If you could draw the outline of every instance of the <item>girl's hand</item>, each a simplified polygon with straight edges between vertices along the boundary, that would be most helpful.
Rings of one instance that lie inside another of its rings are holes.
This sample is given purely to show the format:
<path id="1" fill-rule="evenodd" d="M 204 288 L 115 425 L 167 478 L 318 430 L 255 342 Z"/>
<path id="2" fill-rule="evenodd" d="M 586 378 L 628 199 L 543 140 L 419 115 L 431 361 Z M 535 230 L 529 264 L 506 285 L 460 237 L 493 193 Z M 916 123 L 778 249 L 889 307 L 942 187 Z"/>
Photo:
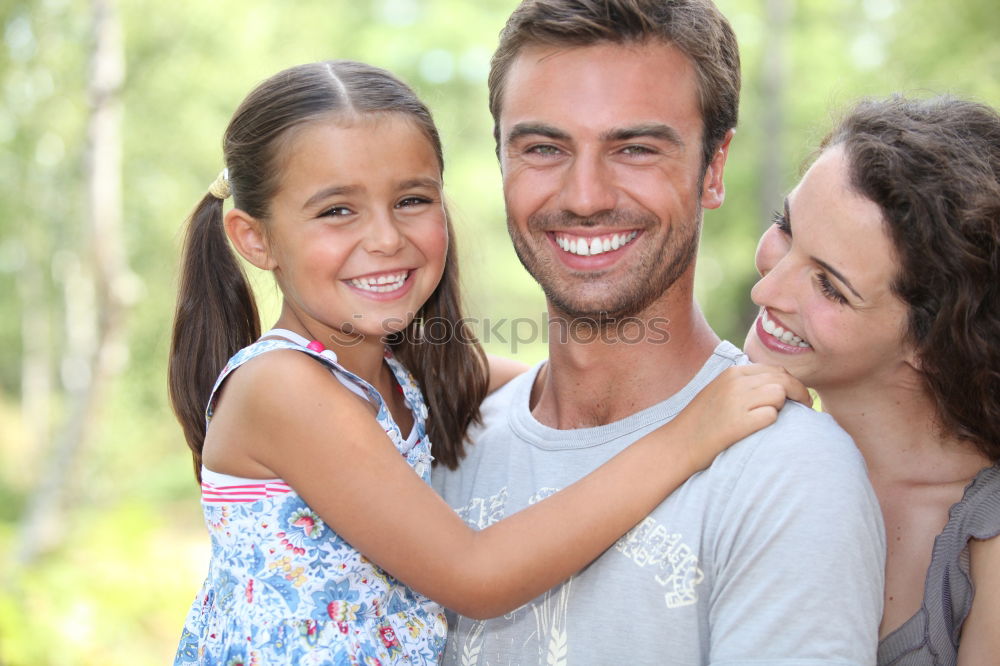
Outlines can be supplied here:
<path id="1" fill-rule="evenodd" d="M 788 398 L 811 406 L 812 399 L 805 386 L 780 366 L 751 364 L 728 368 L 706 386 L 672 422 L 679 428 L 693 471 L 701 470 L 708 466 L 718 454 L 734 443 L 775 422 L 778 412 Z"/>

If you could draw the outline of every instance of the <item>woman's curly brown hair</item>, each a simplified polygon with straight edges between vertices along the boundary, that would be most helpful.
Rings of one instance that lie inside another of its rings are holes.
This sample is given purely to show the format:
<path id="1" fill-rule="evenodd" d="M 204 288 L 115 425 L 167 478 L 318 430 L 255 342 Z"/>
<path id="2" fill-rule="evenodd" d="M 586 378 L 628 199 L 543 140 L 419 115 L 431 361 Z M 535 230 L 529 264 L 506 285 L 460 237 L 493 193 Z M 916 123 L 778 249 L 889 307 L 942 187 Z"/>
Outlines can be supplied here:
<path id="1" fill-rule="evenodd" d="M 843 145 L 848 159 L 852 187 L 879 206 L 901 264 L 892 289 L 909 306 L 907 338 L 914 345 L 926 383 L 935 400 L 943 428 L 972 443 L 994 462 L 1000 459 L 1000 115 L 989 106 L 946 96 L 915 100 L 898 96 L 882 100 L 865 100 L 856 105 L 823 142 L 823 147 Z"/>

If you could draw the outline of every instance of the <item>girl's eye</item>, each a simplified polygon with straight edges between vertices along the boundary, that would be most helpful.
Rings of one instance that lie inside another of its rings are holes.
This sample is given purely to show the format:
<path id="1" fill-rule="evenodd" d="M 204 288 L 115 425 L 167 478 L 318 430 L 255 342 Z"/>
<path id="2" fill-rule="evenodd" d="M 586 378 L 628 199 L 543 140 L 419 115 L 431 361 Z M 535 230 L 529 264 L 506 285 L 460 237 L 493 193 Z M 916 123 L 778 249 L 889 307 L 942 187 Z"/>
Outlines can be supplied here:
<path id="1" fill-rule="evenodd" d="M 825 273 L 818 273 L 816 278 L 821 292 L 824 296 L 832 301 L 843 305 L 848 303 L 847 299 L 840 292 L 831 282 Z"/>
<path id="2" fill-rule="evenodd" d="M 776 211 L 772 217 L 772 221 L 782 233 L 791 236 L 791 226 L 787 217 L 784 213 Z"/>
<path id="3" fill-rule="evenodd" d="M 349 215 L 352 213 L 351 209 L 344 206 L 334 206 L 323 211 L 320 215 L 320 217 L 340 217 Z"/>
<path id="4" fill-rule="evenodd" d="M 404 198 L 396 204 L 395 208 L 405 208 L 432 203 L 432 199 L 421 196 L 410 196 Z"/>

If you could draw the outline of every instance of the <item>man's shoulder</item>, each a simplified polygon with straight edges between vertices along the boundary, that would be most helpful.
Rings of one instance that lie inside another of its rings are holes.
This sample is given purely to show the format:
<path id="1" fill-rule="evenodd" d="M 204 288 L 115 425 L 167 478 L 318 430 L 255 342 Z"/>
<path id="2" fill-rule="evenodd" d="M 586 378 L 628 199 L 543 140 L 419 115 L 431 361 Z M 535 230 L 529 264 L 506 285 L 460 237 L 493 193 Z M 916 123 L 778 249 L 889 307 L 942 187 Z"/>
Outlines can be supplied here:
<path id="1" fill-rule="evenodd" d="M 864 459 L 851 438 L 831 417 L 798 403 L 788 402 L 781 411 L 775 423 L 736 443 L 717 457 L 707 472 L 707 483 L 730 498 L 754 498 L 754 504 L 770 498 L 782 505 L 801 506 L 803 511 L 825 511 L 824 506 L 849 506 L 872 514 L 877 513 L 877 501 L 871 488 Z"/>
<path id="2" fill-rule="evenodd" d="M 780 411 L 775 422 L 742 440 L 723 453 L 732 453 L 733 460 L 727 461 L 725 455 L 720 456 L 719 462 L 737 462 L 754 466 L 771 465 L 789 468 L 833 466 L 842 470 L 866 476 L 864 459 L 848 433 L 841 428 L 831 416 L 796 402 L 788 401 Z"/>
<path id="3" fill-rule="evenodd" d="M 520 400 L 527 401 L 532 385 L 543 362 L 534 365 L 495 390 L 485 398 L 480 407 L 482 428 L 490 427 L 500 422 L 507 417 L 512 409 L 516 408 Z"/>
<path id="4" fill-rule="evenodd" d="M 809 463 L 829 459 L 842 460 L 852 465 L 859 465 L 864 469 L 864 461 L 849 434 L 841 428 L 831 416 L 795 401 L 787 401 L 773 424 L 749 436 L 730 449 L 742 450 L 743 454 L 766 459 L 777 458 L 789 464 Z M 750 363 L 746 355 L 731 343 L 722 341 L 712 353 L 716 361 L 713 375 L 732 365 L 742 365 Z"/>

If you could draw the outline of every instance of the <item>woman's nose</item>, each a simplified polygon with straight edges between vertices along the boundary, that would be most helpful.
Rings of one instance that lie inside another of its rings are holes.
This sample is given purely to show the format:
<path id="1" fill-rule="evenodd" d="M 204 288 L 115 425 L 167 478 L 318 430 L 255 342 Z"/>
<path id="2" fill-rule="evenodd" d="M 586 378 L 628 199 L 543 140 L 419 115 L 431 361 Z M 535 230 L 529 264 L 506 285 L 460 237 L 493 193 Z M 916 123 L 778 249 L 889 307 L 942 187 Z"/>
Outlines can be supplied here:
<path id="1" fill-rule="evenodd" d="M 788 239 L 777 226 L 772 224 L 762 235 L 758 243 L 755 255 L 755 265 L 759 274 L 763 276 L 770 272 L 787 253 L 789 249 Z"/>

